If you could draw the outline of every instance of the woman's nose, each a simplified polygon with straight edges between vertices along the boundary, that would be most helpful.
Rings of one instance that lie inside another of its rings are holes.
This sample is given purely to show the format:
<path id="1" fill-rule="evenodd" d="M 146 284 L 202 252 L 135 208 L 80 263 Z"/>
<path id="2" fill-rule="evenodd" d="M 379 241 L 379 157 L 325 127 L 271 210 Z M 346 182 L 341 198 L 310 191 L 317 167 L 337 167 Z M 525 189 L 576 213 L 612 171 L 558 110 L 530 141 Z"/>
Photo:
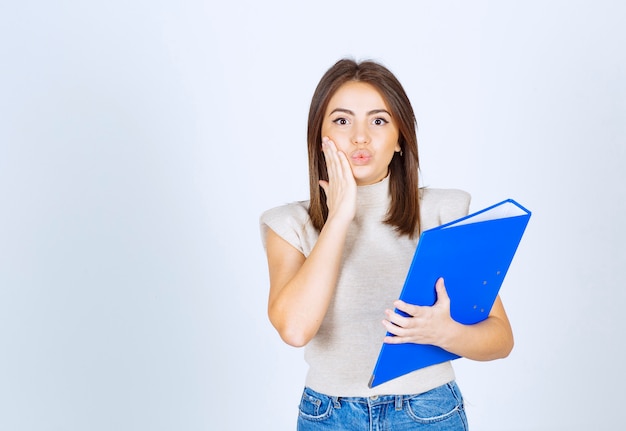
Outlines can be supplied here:
<path id="1" fill-rule="evenodd" d="M 353 135 L 352 140 L 354 144 L 365 144 L 369 143 L 369 139 L 370 139 L 367 127 L 366 125 L 356 123 L 353 131 Z"/>

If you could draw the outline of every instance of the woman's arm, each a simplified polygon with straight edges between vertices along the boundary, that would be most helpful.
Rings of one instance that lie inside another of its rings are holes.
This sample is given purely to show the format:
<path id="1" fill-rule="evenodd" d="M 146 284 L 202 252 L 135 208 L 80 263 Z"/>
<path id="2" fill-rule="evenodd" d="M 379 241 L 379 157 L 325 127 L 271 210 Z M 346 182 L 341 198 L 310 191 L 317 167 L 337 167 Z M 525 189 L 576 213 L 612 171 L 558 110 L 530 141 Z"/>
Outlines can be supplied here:
<path id="1" fill-rule="evenodd" d="M 268 305 L 268 314 L 271 322 L 285 342 L 290 345 L 299 347 L 308 343 L 318 331 L 333 295 L 337 281 L 347 232 L 356 212 L 356 184 L 348 161 L 345 155 L 337 150 L 333 142 L 324 138 L 323 147 L 330 181 L 319 182 L 326 194 L 329 211 L 328 218 L 309 256 L 305 258 L 303 254 L 270 229 L 267 236 L 267 252 L 270 280 L 270 291 Z"/>
<path id="2" fill-rule="evenodd" d="M 443 278 L 436 282 L 437 302 L 431 307 L 411 305 L 399 300 L 394 303 L 395 307 L 413 317 L 404 317 L 390 310 L 386 310 L 387 319 L 383 321 L 384 326 L 396 337 L 386 337 L 385 342 L 392 344 L 405 343 L 409 342 L 423 344 L 432 344 L 466 358 L 481 361 L 486 361 L 507 357 L 511 351 L 514 343 L 512 330 L 501 300 L 497 297 L 487 319 L 473 325 L 463 325 L 453 320 L 450 314 L 450 301 L 446 291 Z"/>

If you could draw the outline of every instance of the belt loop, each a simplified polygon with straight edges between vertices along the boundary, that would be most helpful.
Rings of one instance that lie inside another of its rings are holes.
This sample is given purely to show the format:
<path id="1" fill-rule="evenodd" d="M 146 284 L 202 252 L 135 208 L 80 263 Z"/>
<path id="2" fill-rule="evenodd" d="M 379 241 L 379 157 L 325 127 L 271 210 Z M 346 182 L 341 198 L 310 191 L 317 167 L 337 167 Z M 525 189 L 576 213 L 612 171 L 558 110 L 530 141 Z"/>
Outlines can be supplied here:
<path id="1" fill-rule="evenodd" d="M 403 396 L 401 395 L 396 395 L 395 398 L 395 409 L 396 411 L 400 411 L 402 410 L 403 402 Z"/>
<path id="2" fill-rule="evenodd" d="M 341 408 L 340 397 L 339 397 L 334 396 L 330 398 L 332 399 L 334 408 L 339 409 Z"/>

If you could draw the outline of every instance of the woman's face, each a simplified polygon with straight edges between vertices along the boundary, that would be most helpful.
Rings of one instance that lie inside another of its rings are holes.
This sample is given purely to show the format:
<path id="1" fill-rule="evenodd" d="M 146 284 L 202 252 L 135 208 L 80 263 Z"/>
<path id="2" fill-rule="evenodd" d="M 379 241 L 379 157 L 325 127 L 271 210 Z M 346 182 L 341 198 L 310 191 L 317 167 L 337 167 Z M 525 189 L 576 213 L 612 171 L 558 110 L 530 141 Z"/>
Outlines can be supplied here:
<path id="1" fill-rule="evenodd" d="M 350 81 L 341 86 L 331 98 L 324 115 L 321 133 L 322 137 L 327 137 L 335 143 L 338 149 L 346 154 L 350 163 L 357 185 L 369 185 L 380 181 L 388 175 L 388 167 L 395 152 L 400 151 L 399 138 L 399 131 L 388 106 L 376 88 L 366 82 Z"/>

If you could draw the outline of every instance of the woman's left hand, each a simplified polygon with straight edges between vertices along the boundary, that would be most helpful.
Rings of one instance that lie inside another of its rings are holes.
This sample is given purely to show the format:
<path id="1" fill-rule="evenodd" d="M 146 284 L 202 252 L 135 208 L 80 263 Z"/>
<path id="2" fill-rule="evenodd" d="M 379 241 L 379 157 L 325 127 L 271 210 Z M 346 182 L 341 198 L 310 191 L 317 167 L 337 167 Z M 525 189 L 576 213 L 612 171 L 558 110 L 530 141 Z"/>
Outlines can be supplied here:
<path id="1" fill-rule="evenodd" d="M 441 277 L 436 283 L 437 300 L 433 306 L 420 306 L 409 304 L 400 300 L 394 301 L 394 307 L 410 316 L 406 317 L 389 309 L 385 311 L 386 317 L 383 323 L 388 332 L 394 335 L 385 337 L 384 342 L 390 344 L 413 343 L 443 346 L 450 337 L 452 332 L 458 323 L 451 318 L 450 309 L 450 301 L 445 286 L 444 281 Z"/>
<path id="2" fill-rule="evenodd" d="M 484 361 L 507 357 L 512 350 L 514 342 L 512 330 L 501 300 L 497 296 L 487 319 L 472 325 L 463 325 L 453 320 L 450 313 L 450 301 L 444 284 L 444 280 L 440 278 L 436 283 L 437 300 L 433 306 L 419 306 L 408 304 L 399 300 L 394 302 L 395 307 L 411 317 L 405 317 L 391 310 L 386 310 L 387 319 L 383 320 L 383 324 L 389 333 L 396 336 L 386 336 L 384 342 L 390 344 L 412 343 L 436 345 L 450 352 L 469 359 Z"/>

